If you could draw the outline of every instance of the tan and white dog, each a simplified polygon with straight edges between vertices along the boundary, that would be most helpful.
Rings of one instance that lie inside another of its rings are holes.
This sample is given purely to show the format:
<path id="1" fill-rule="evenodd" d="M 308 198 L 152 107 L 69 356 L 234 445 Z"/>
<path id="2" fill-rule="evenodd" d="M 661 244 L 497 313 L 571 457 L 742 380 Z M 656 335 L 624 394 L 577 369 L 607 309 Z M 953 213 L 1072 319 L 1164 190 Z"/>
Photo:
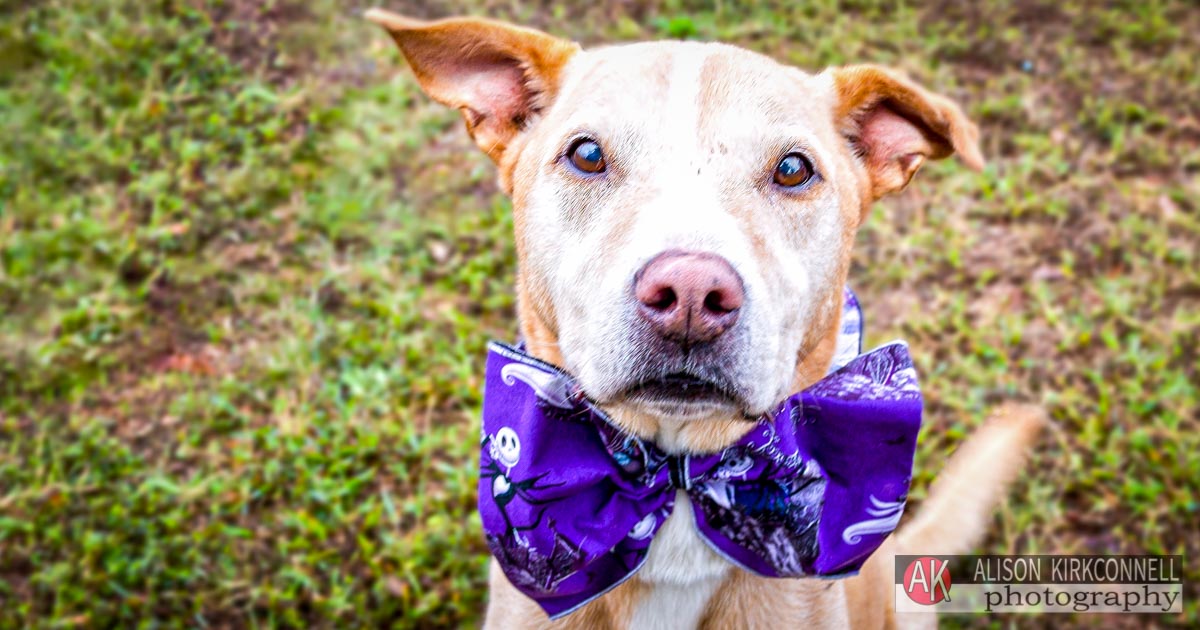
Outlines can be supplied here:
<path id="1" fill-rule="evenodd" d="M 975 128 L 957 106 L 880 66 L 839 67 L 813 75 L 740 48 L 715 43 L 651 42 L 584 50 L 572 42 L 500 22 L 471 18 L 425 22 L 374 9 L 366 16 L 388 30 L 431 98 L 460 110 L 475 141 L 498 165 L 501 187 L 514 199 L 520 332 L 532 355 L 565 368 L 625 429 L 674 452 L 714 452 L 734 442 L 778 401 L 822 378 L 832 360 L 854 236 L 872 201 L 904 187 L 924 161 L 956 154 L 972 168 L 982 166 Z M 510 584 L 493 562 L 486 627 L 648 628 L 883 627 L 933 619 L 900 619 L 893 613 L 892 556 L 897 553 L 963 553 L 976 543 L 1042 420 L 1037 408 L 1011 407 L 1000 412 L 955 455 L 918 514 L 880 549 L 858 577 L 837 581 L 762 579 L 735 568 L 700 541 L 689 519 L 685 494 L 652 545 L 649 558 L 637 576 L 577 612 L 554 622 Z"/>

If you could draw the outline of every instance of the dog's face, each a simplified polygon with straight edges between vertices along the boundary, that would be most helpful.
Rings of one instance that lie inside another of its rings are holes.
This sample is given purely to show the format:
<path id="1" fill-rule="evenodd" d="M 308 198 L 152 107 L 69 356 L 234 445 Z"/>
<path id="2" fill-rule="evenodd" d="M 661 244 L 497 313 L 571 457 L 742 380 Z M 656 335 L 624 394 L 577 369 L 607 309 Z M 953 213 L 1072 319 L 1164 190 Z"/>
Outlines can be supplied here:
<path id="1" fill-rule="evenodd" d="M 431 96 L 461 109 L 476 140 L 500 165 L 502 183 L 513 196 L 518 249 L 522 328 L 533 352 L 562 364 L 592 397 L 619 417 L 632 413 L 679 421 L 758 417 L 798 386 L 807 363 L 817 377 L 829 362 L 854 234 L 870 201 L 904 186 L 925 158 L 941 158 L 957 150 L 973 165 L 979 165 L 974 128 L 954 105 L 880 68 L 854 67 L 812 75 L 734 46 L 678 42 L 641 43 L 587 51 L 543 34 L 498 23 L 470 19 L 427 23 L 371 12 L 390 31 Z"/>
<path id="2" fill-rule="evenodd" d="M 760 416 L 787 394 L 797 360 L 815 345 L 818 320 L 839 309 L 849 245 L 860 214 L 859 187 L 830 114 L 832 87 L 828 77 L 815 77 L 747 51 L 723 45 L 669 42 L 635 44 L 579 53 L 568 63 L 559 95 L 531 130 L 513 167 L 514 196 L 521 223 L 521 278 L 541 299 L 533 306 L 555 325 L 563 361 L 591 396 L 607 406 L 635 405 L 662 417 Z"/>

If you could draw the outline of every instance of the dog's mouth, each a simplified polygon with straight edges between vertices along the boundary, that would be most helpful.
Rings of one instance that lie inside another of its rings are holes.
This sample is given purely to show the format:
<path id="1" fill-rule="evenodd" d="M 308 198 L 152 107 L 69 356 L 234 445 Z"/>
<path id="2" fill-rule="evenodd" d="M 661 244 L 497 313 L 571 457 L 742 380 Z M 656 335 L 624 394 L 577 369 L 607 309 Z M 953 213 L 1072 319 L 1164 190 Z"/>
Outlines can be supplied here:
<path id="1" fill-rule="evenodd" d="M 702 378 L 686 372 L 678 372 L 638 381 L 621 392 L 616 398 L 623 401 L 652 410 L 662 415 L 685 418 L 734 412 L 740 415 L 745 415 L 743 411 L 747 406 L 743 398 L 732 388 L 712 380 Z"/>

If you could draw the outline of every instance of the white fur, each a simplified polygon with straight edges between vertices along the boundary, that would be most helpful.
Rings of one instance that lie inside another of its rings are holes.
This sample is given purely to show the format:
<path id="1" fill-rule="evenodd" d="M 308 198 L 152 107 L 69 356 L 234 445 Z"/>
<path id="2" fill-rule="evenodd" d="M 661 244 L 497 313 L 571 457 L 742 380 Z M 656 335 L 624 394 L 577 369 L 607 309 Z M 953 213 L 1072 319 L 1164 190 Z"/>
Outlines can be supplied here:
<path id="1" fill-rule="evenodd" d="M 694 524 L 691 505 L 685 492 L 678 491 L 674 511 L 654 538 L 648 558 L 638 575 L 652 590 L 637 604 L 630 627 L 641 629 L 679 629 L 696 627 L 708 604 L 709 600 L 732 566 L 700 539 Z"/>

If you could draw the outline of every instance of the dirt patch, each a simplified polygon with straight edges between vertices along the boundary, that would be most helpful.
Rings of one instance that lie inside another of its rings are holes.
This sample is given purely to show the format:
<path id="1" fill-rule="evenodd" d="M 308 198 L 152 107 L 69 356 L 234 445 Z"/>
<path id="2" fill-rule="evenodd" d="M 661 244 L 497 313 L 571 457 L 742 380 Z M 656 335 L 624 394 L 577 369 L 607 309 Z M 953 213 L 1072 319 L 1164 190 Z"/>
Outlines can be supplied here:
<path id="1" fill-rule="evenodd" d="M 315 55 L 305 52 L 303 48 L 289 46 L 286 50 L 281 46 L 291 25 L 314 22 L 316 17 L 306 4 L 297 0 L 262 2 L 255 0 L 229 0 L 212 6 L 208 3 L 194 2 L 195 9 L 208 14 L 213 24 L 210 44 L 237 62 L 249 72 L 261 72 L 266 81 L 277 85 L 289 83 L 315 62 Z"/>

